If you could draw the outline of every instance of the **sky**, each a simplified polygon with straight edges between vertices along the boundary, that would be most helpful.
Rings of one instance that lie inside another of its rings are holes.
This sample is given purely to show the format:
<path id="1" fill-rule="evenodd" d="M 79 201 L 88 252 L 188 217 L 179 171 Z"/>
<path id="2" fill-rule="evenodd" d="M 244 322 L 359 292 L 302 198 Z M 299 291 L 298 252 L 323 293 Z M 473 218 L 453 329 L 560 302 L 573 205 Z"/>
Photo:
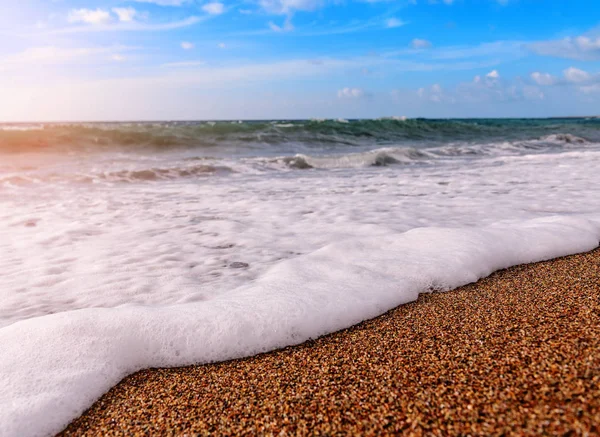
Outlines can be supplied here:
<path id="1" fill-rule="evenodd" d="M 0 0 L 0 121 L 91 121 L 231 119 L 371 118 L 387 116 L 430 117 L 534 117 L 584 115 L 600 115 L 600 2 L 591 0 L 104 0 Z"/>

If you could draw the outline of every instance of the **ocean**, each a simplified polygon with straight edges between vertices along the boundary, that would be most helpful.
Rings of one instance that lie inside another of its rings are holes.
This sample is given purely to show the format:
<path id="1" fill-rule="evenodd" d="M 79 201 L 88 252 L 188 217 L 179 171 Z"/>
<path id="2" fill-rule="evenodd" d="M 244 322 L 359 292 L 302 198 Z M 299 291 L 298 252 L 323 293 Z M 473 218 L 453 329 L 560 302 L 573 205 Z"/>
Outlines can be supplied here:
<path id="1" fill-rule="evenodd" d="M 452 289 L 509 266 L 592 250 L 600 241 L 600 118 L 438 120 L 389 118 L 374 120 L 344 120 L 0 124 L 0 422 L 1 436 L 45 436 L 58 432 L 123 377 L 141 368 L 205 363 L 246 356 L 301 342 L 354 324 L 416 299 L 419 293 Z"/>

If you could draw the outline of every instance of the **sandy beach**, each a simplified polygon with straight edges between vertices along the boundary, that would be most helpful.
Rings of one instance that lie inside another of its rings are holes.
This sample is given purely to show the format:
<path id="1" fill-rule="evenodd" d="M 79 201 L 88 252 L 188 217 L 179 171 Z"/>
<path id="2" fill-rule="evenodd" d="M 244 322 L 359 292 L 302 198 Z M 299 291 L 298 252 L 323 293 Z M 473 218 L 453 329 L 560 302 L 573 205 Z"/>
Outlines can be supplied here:
<path id="1" fill-rule="evenodd" d="M 61 436 L 90 435 L 382 435 L 389 434 L 432 435 L 491 435 L 542 434 L 597 435 L 600 431 L 600 249 L 589 253 L 506 269 L 474 283 L 450 292 L 422 295 L 419 300 L 346 330 L 297 346 L 245 359 L 209 365 L 170 369 L 150 369 L 131 375 L 103 396 L 88 412 L 68 426 Z"/>

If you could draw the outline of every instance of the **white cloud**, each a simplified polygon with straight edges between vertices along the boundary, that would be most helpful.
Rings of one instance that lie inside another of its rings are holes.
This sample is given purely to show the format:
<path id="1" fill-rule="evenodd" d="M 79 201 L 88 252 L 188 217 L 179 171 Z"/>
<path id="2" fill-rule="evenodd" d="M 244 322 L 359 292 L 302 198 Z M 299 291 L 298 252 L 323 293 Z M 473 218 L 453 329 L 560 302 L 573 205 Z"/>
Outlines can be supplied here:
<path id="1" fill-rule="evenodd" d="M 423 100 L 438 103 L 452 103 L 466 105 L 494 102 L 510 102 L 529 101 L 533 102 L 545 99 L 546 95 L 539 87 L 521 79 L 522 78 L 498 80 L 502 77 L 495 69 L 484 76 L 476 76 L 470 81 L 462 82 L 451 88 L 443 88 L 438 84 L 434 84 L 428 87 L 419 88 L 416 92 L 417 96 Z M 547 78 L 542 75 L 542 81 Z"/>
<path id="2" fill-rule="evenodd" d="M 405 22 L 399 19 L 395 18 L 391 18 L 385 21 L 385 23 L 387 28 L 395 28 L 400 27 L 406 24 Z"/>
<path id="3" fill-rule="evenodd" d="M 503 86 L 500 80 L 500 75 L 498 71 L 494 69 L 483 76 L 479 75 L 476 75 L 471 82 L 465 82 L 460 85 L 464 87 L 469 87 L 476 89 L 483 89 L 485 88 L 489 90 L 489 92 L 497 92 Z"/>
<path id="4" fill-rule="evenodd" d="M 116 54 L 111 57 L 111 58 L 113 61 L 120 62 L 124 61 L 126 59 L 123 55 L 117 54 Z"/>
<path id="5" fill-rule="evenodd" d="M 433 102 L 438 103 L 444 101 L 452 101 L 452 99 L 446 96 L 440 84 L 436 83 L 427 88 L 419 88 L 416 93 L 419 98 Z"/>
<path id="6" fill-rule="evenodd" d="M 359 88 L 354 88 L 346 87 L 337 91 L 338 98 L 359 98 L 364 96 L 365 95 L 364 90 L 363 90 Z"/>
<path id="7" fill-rule="evenodd" d="M 575 39 L 575 44 L 581 49 L 585 51 L 596 51 L 600 50 L 600 37 L 592 38 L 585 36 L 580 36 Z"/>
<path id="8" fill-rule="evenodd" d="M 112 10 L 118 17 L 119 21 L 124 22 L 129 22 L 133 21 L 136 16 L 138 15 L 137 11 L 133 8 L 131 7 L 127 7 L 129 8 L 113 8 Z"/>
<path id="9" fill-rule="evenodd" d="M 563 78 L 559 78 L 547 73 L 533 72 L 530 77 L 539 85 L 547 86 L 552 85 L 564 85 L 569 86 L 569 89 L 575 89 L 585 94 L 595 93 L 600 91 L 600 74 L 596 73 L 592 73 L 573 67 L 563 70 Z"/>
<path id="10" fill-rule="evenodd" d="M 493 70 L 486 74 L 486 78 L 494 80 L 499 78 L 500 76 L 500 75 L 497 70 Z"/>
<path id="11" fill-rule="evenodd" d="M 490 80 L 484 80 L 468 82 L 459 84 L 451 95 L 458 102 L 468 102 L 472 103 L 479 102 L 495 102 L 500 101 L 504 102 L 515 101 L 522 101 L 526 100 L 531 101 L 540 100 L 545 98 L 545 94 L 536 86 L 529 85 L 520 80 L 501 82 L 494 79 Z"/>
<path id="12" fill-rule="evenodd" d="M 534 82 L 535 82 L 539 85 L 548 86 L 548 85 L 552 85 L 556 82 L 556 78 L 550 74 L 549 73 L 533 72 L 530 76 Z"/>
<path id="13" fill-rule="evenodd" d="M 206 4 L 202 6 L 202 10 L 206 12 L 211 15 L 219 15 L 225 12 L 224 4 L 219 2 L 212 2 Z"/>
<path id="14" fill-rule="evenodd" d="M 452 5 L 454 2 L 454 0 L 443 0 L 443 4 L 444 3 L 448 5 Z"/>
<path id="15" fill-rule="evenodd" d="M 568 37 L 561 40 L 545 41 L 529 44 L 529 48 L 537 54 L 547 56 L 552 56 L 580 60 L 595 60 L 600 59 L 600 37 L 579 36 L 577 37 Z"/>
<path id="16" fill-rule="evenodd" d="M 587 72 L 573 67 L 571 67 L 563 71 L 565 79 L 569 82 L 574 83 L 578 83 L 585 82 L 591 79 L 591 75 Z"/>
<path id="17" fill-rule="evenodd" d="M 287 18 L 282 26 L 276 24 L 272 22 L 272 21 L 268 23 L 270 29 L 275 32 L 289 32 L 295 29 L 289 18 Z"/>
<path id="18" fill-rule="evenodd" d="M 428 48 L 432 46 L 431 42 L 427 40 L 414 38 L 416 39 L 412 39 L 411 45 L 413 48 L 418 49 L 423 49 Z"/>
<path id="19" fill-rule="evenodd" d="M 182 49 L 186 50 L 190 50 L 194 48 L 195 46 L 193 43 L 186 41 L 183 42 L 182 41 L 180 45 Z"/>
<path id="20" fill-rule="evenodd" d="M 276 14 L 283 14 L 287 15 L 291 14 L 295 11 L 313 11 L 323 4 L 323 0 L 260 0 L 259 3 L 266 12 Z"/>
<path id="21" fill-rule="evenodd" d="M 88 25 L 72 26 L 52 30 L 39 35 L 46 35 L 69 34 L 77 33 L 98 32 L 123 31 L 163 31 L 177 29 L 191 26 L 203 21 L 206 17 L 190 16 L 190 17 L 177 21 L 158 23 L 144 23 L 137 21 L 111 23 L 113 22 L 103 23 L 99 23 L 92 26 Z"/>
<path id="22" fill-rule="evenodd" d="M 70 23 L 81 23 L 97 25 L 100 24 L 105 24 L 111 21 L 111 17 L 110 12 L 99 8 L 94 10 L 82 8 L 83 9 L 75 9 L 70 11 L 67 18 Z"/>
<path id="23" fill-rule="evenodd" d="M 245 15 L 249 15 L 253 13 L 253 11 L 249 9 L 240 9 L 237 11 L 241 14 Z"/>
<path id="24" fill-rule="evenodd" d="M 217 47 L 221 49 L 225 49 L 227 47 L 225 43 L 221 42 L 222 43 L 218 43 L 217 46 Z"/>

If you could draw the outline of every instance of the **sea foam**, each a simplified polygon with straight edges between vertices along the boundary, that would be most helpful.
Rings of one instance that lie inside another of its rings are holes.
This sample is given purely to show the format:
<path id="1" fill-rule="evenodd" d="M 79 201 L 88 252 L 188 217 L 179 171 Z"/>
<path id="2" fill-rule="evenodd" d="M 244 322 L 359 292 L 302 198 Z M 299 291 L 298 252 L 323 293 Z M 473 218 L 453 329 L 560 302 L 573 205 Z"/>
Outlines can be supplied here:
<path id="1" fill-rule="evenodd" d="M 180 366 L 242 357 L 302 342 L 376 316 L 398 305 L 415 300 L 420 292 L 448 290 L 477 280 L 501 268 L 590 250 L 598 246 L 600 235 L 600 221 L 569 217 L 554 217 L 476 228 L 423 228 L 371 238 L 350 239 L 328 245 L 311 253 L 277 263 L 254 281 L 207 301 L 159 307 L 130 306 L 106 309 L 92 308 L 27 319 L 0 329 L 0 393 L 0 436 L 44 436 L 56 433 L 123 377 L 142 368 L 164 366 Z"/>

